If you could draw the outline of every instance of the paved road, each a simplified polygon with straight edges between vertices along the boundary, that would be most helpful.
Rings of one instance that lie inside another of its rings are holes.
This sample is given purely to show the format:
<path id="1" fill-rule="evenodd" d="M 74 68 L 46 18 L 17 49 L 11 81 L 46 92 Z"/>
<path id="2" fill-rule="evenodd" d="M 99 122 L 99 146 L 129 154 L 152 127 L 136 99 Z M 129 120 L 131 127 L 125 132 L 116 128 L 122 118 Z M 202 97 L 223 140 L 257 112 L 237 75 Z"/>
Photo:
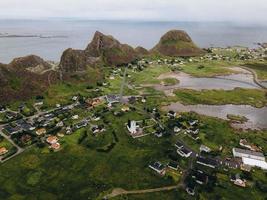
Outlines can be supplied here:
<path id="1" fill-rule="evenodd" d="M 4 125 L 0 125 L 0 135 L 2 136 L 10 142 L 13 146 L 17 148 L 17 152 L 11 156 L 7 158 L 4 160 L 0 160 L 0 163 L 3 163 L 12 158 L 20 154 L 24 151 L 24 149 L 20 147 L 15 143 L 14 142 L 11 138 L 11 137 L 6 135 L 2 132 L 3 126 Z"/>

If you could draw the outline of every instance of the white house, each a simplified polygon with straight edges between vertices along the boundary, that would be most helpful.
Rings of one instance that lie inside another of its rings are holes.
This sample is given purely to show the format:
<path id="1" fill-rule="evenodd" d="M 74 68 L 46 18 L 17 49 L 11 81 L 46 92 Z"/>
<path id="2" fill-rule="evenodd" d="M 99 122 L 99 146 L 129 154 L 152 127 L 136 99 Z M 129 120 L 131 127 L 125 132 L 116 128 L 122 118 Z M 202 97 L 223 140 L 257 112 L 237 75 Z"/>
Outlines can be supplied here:
<path id="1" fill-rule="evenodd" d="M 265 161 L 265 159 L 264 155 L 260 152 L 256 152 L 248 150 L 241 149 L 237 148 L 233 148 L 233 151 L 232 149 L 234 157 L 247 158 L 258 160 Z"/>
<path id="2" fill-rule="evenodd" d="M 127 126 L 128 131 L 132 134 L 136 134 L 137 133 L 137 129 L 138 127 L 136 123 L 136 121 L 130 121 L 129 119 Z"/>

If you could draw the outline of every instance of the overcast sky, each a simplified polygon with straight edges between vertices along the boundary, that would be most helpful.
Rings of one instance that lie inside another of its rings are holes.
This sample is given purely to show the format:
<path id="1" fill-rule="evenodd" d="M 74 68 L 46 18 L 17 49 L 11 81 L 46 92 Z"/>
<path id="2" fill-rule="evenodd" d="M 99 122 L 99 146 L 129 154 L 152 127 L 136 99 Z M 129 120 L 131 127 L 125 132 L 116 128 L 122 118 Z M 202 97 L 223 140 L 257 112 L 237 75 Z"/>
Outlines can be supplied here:
<path id="1" fill-rule="evenodd" d="M 72 17 L 92 19 L 123 19 L 142 20 L 195 21 L 228 21 L 261 22 L 267 22 L 267 0 L 0 0 L 0 18 L 34 18 L 60 17 L 64 18 L 67 17 L 71 18 Z"/>

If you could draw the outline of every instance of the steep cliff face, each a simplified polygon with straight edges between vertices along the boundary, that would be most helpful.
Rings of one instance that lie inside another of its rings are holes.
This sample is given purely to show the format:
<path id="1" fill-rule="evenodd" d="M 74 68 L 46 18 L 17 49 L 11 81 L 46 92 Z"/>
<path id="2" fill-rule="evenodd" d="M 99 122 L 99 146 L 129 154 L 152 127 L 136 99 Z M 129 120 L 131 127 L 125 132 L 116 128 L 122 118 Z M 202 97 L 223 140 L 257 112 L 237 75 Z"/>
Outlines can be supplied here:
<path id="1" fill-rule="evenodd" d="M 82 71 L 86 70 L 86 67 L 90 64 L 89 62 L 89 58 L 88 58 L 83 50 L 80 50 L 68 49 L 64 51 L 62 56 L 61 59 L 59 67 L 64 72 L 73 72 Z"/>
<path id="2" fill-rule="evenodd" d="M 91 42 L 87 47 L 85 51 L 88 56 L 95 57 L 101 57 L 103 61 L 107 64 L 112 65 L 119 65 L 126 64 L 133 61 L 137 59 L 137 55 L 134 49 L 130 46 L 126 44 L 122 44 L 117 40 L 114 37 L 105 35 L 102 33 L 97 31 L 94 36 L 92 41 Z"/>
<path id="3" fill-rule="evenodd" d="M 126 44 L 122 44 L 117 40 L 114 37 L 105 35 L 102 33 L 97 31 L 94 35 L 92 40 L 85 50 L 79 50 L 69 49 L 65 50 L 61 58 L 60 65 L 60 69 L 64 72 L 80 72 L 85 70 L 89 67 L 93 67 L 98 64 L 115 65 L 119 65 L 126 64 L 133 61 L 137 58 L 137 54 L 134 49 L 130 46 Z"/>
<path id="4" fill-rule="evenodd" d="M 190 37 L 185 31 L 177 30 L 173 30 L 166 33 L 166 34 L 162 36 L 159 42 L 151 51 L 153 53 L 157 53 L 166 56 L 196 56 L 200 55 L 204 53 L 201 49 L 196 46 Z"/>

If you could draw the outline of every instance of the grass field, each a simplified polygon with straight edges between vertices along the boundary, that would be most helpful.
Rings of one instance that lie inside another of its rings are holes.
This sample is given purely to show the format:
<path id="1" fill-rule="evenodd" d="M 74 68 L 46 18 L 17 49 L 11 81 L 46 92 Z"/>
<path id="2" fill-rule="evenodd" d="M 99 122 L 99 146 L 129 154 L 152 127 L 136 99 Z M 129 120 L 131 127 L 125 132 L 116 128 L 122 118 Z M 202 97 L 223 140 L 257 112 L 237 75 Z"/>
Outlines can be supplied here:
<path id="1" fill-rule="evenodd" d="M 188 63 L 184 66 L 182 67 L 182 71 L 196 77 L 212 77 L 220 75 L 228 75 L 235 72 L 233 70 L 229 69 L 229 66 L 235 66 L 235 64 L 221 61 L 202 61 L 204 62 L 194 63 Z"/>
<path id="2" fill-rule="evenodd" d="M 172 179 L 159 177 L 149 170 L 147 166 L 151 160 L 157 159 L 161 160 L 165 157 L 163 141 L 153 141 L 147 142 L 131 139 L 127 134 L 124 126 L 124 122 L 126 123 L 128 118 L 136 118 L 142 119 L 142 116 L 130 114 L 113 120 L 113 115 L 108 115 L 107 118 L 112 118 L 112 126 L 106 134 L 110 134 L 111 130 L 115 131 L 119 139 L 119 141 L 113 149 L 108 153 L 96 152 L 96 146 L 87 147 L 77 144 L 81 131 L 63 139 L 63 149 L 56 153 L 50 153 L 45 147 L 44 149 L 32 148 L 28 150 L 23 154 L 0 166 L 0 180 L 2 184 L 0 192 L 0 199 L 8 199 L 15 195 L 29 199 L 36 197 L 38 198 L 45 197 L 49 199 L 89 199 L 87 198 L 96 199 L 100 193 L 107 191 L 112 188 L 120 187 L 131 190 L 134 189 L 151 188 L 174 184 Z M 99 141 L 93 144 L 101 147 L 107 143 L 100 143 L 102 138 L 100 136 Z M 107 136 L 107 142 L 109 141 Z"/>
<path id="3" fill-rule="evenodd" d="M 250 105 L 256 107 L 262 107 L 267 105 L 266 92 L 262 90 L 250 89 L 246 89 L 236 88 L 236 89 L 228 91 L 222 90 L 205 90 L 199 91 L 184 89 L 180 89 L 175 91 L 176 98 L 170 100 L 172 100 L 173 101 L 175 99 L 185 104 L 199 104 L 220 105 L 229 104 L 246 105 Z"/>
<path id="4" fill-rule="evenodd" d="M 266 62 L 264 63 L 249 63 L 245 65 L 247 67 L 252 69 L 256 71 L 257 74 L 259 79 L 262 80 L 267 80 L 267 64 Z"/>

